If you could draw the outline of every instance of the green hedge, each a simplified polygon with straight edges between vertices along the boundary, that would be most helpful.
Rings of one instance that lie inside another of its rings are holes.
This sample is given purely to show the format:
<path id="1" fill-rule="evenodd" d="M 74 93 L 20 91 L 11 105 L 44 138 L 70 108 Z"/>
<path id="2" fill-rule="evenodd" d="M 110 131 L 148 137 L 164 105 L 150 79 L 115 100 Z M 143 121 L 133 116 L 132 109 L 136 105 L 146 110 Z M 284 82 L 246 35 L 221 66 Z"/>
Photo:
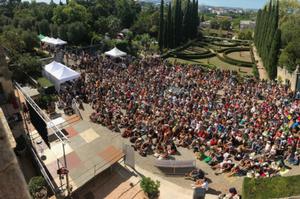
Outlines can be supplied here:
<path id="1" fill-rule="evenodd" d="M 226 44 L 217 42 L 213 42 L 211 43 L 217 46 L 226 47 L 235 47 L 239 45 L 236 43 Z"/>
<path id="2" fill-rule="evenodd" d="M 186 55 L 202 55 L 210 53 L 211 52 L 207 49 L 206 49 L 202 51 L 194 51 L 191 53 L 188 52 L 186 53 L 183 51 L 171 53 L 172 54 L 174 54 L 179 55 L 177 54 Z"/>
<path id="3" fill-rule="evenodd" d="M 283 177 L 277 176 L 279 177 L 263 178 L 259 179 L 249 178 L 244 178 L 243 185 L 243 194 L 242 192 L 243 199 L 259 199 L 280 198 L 300 195 L 300 175 L 296 176 Z"/>
<path id="4" fill-rule="evenodd" d="M 253 64 L 251 63 L 246 63 L 236 60 L 229 58 L 231 59 L 228 59 L 219 55 L 218 53 L 217 56 L 220 60 L 225 62 L 231 64 L 239 66 L 248 67 L 253 67 Z"/>
<path id="5" fill-rule="evenodd" d="M 214 57 L 215 55 L 214 53 L 208 52 L 210 53 L 202 54 L 173 54 L 170 56 L 182 59 L 201 59 Z"/>
<path id="6" fill-rule="evenodd" d="M 161 58 L 165 58 L 163 59 L 167 58 L 171 57 L 171 55 L 170 57 L 171 53 L 178 52 L 183 50 L 187 48 L 196 41 L 198 40 L 196 39 L 192 40 L 191 40 L 186 43 L 185 44 L 178 47 L 174 49 L 172 49 L 165 53 L 161 55 Z"/>
<path id="7" fill-rule="evenodd" d="M 253 67 L 253 63 L 251 62 L 244 61 L 238 60 L 233 59 L 226 55 L 233 52 L 248 51 L 251 49 L 249 48 L 230 48 L 225 50 L 224 49 L 223 56 L 224 57 L 219 56 L 219 57 L 221 60 L 231 64 L 238 65 L 238 66 Z"/>
<path id="8" fill-rule="evenodd" d="M 174 52 L 169 54 L 172 55 L 179 56 L 194 55 L 199 56 L 206 55 L 212 53 L 208 50 L 207 50 L 203 52 L 200 52 L 196 53 L 198 52 L 192 53 L 187 53 L 180 51 L 182 52 Z"/>

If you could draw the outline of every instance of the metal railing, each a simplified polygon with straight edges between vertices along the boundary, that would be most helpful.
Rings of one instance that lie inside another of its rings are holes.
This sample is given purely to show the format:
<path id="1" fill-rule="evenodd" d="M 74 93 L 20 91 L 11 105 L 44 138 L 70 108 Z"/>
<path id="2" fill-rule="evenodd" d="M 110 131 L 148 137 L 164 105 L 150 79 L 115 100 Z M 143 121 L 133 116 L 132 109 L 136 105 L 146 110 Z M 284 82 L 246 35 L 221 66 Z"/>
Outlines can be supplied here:
<path id="1" fill-rule="evenodd" d="M 40 159 L 38 155 L 36 153 L 32 145 L 30 148 L 33 155 L 34 155 L 36 162 L 37 162 L 41 172 L 48 185 L 50 186 L 51 190 L 55 193 L 59 192 L 58 191 L 55 185 L 52 181 L 47 173 L 47 172 L 44 168 L 43 164 Z"/>
<path id="2" fill-rule="evenodd" d="M 18 82 L 14 81 L 13 82 L 13 83 L 15 87 L 23 96 L 25 100 L 34 110 L 41 118 L 44 122 L 50 126 L 48 129 L 51 129 L 56 137 L 59 139 L 62 145 L 63 154 L 64 166 L 67 170 L 67 163 L 65 151 L 65 144 L 70 141 L 69 140 L 65 135 L 52 121 L 41 109 L 30 96 L 27 95 L 27 94 L 19 84 Z M 49 184 L 49 186 L 53 186 L 53 185 L 52 181 L 48 182 L 49 181 L 49 177 L 42 164 L 39 156 L 35 153 L 34 154 L 36 160 L 39 164 L 41 171 Z M 70 191 L 68 174 L 66 174 L 66 187 L 68 194 L 69 195 L 70 195 Z M 57 191 L 54 187 L 55 193 L 57 193 Z M 32 148 L 34 148 L 33 145 Z"/>
<path id="3" fill-rule="evenodd" d="M 31 106 L 34 110 L 41 118 L 46 124 L 50 124 L 50 128 L 60 141 L 65 143 L 66 141 L 70 141 L 69 140 L 64 134 L 52 121 L 40 108 L 34 101 L 31 97 L 26 94 L 26 93 L 19 84 L 15 81 L 13 82 L 14 84 L 16 89 L 21 92 L 24 97 L 24 98 Z"/>

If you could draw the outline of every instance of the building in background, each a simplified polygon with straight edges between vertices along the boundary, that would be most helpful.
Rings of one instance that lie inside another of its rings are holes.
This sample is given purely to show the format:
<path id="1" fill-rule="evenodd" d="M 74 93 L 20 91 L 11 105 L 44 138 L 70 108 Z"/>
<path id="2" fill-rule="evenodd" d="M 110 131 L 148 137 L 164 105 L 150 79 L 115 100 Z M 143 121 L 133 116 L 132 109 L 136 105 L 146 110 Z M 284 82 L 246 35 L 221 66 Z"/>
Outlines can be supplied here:
<path id="1" fill-rule="evenodd" d="M 256 23 L 255 21 L 247 20 L 241 20 L 240 23 L 240 28 L 241 30 L 246 29 L 255 29 Z"/>

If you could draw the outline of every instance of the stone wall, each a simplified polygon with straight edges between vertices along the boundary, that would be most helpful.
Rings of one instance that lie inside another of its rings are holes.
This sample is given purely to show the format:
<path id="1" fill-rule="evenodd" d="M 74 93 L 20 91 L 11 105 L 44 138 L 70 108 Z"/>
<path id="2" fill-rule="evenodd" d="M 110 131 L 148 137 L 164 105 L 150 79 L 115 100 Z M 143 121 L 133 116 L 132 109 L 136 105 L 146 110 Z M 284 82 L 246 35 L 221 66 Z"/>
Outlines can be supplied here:
<path id="1" fill-rule="evenodd" d="M 289 73 L 285 68 L 277 67 L 277 80 L 280 80 L 284 83 L 282 84 L 286 84 L 288 80 L 289 81 L 291 89 L 293 90 L 291 91 L 295 91 L 297 82 L 297 75 L 299 72 L 298 73 L 299 69 L 299 66 L 293 73 Z"/>
<path id="2" fill-rule="evenodd" d="M 6 122 L 2 109 L 0 107 L 0 198 L 7 199 L 28 199 L 30 198 L 26 182 L 23 175 L 21 171 L 17 160 L 13 151 L 13 147 L 9 140 L 9 135 L 11 135 L 11 132 Z"/>
<path id="3" fill-rule="evenodd" d="M 10 97 L 13 92 L 13 86 L 11 80 L 11 73 L 8 69 L 8 67 L 6 57 L 4 53 L 4 51 L 2 47 L 0 47 L 0 83 L 4 92 L 4 96 L 6 99 L 6 100 Z"/>

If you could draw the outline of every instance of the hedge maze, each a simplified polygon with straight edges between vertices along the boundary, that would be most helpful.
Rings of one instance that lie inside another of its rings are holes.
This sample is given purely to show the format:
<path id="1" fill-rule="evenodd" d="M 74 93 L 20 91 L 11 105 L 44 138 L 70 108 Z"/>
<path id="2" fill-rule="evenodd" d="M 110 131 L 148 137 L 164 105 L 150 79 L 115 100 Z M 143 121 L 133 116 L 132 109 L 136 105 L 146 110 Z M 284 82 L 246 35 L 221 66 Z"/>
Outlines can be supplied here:
<path id="1" fill-rule="evenodd" d="M 255 62 L 252 51 L 250 47 L 250 43 L 246 41 L 224 40 L 219 39 L 215 38 L 206 38 L 203 40 L 196 40 L 192 41 L 185 45 L 171 51 L 162 56 L 165 58 L 172 58 L 184 60 L 201 63 L 210 63 L 211 58 L 214 60 L 219 59 L 218 64 L 222 64 L 223 63 L 227 65 L 231 65 L 234 67 L 240 67 L 255 68 Z M 234 58 L 237 57 L 236 52 L 241 52 L 238 54 L 241 58 L 237 59 Z M 250 52 L 248 53 L 241 53 L 243 52 Z M 243 58 L 241 54 L 245 55 Z M 234 53 L 235 57 L 234 55 L 230 53 Z"/>

